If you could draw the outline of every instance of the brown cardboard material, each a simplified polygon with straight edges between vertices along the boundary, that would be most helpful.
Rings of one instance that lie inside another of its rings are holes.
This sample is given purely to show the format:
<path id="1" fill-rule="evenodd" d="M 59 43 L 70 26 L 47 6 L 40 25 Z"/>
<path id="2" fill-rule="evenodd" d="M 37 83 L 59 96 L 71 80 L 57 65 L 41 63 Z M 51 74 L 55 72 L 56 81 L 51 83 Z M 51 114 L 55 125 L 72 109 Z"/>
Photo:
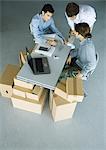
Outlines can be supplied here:
<path id="1" fill-rule="evenodd" d="M 18 95 L 16 96 L 24 97 L 25 99 L 26 95 L 26 92 L 30 92 L 30 90 L 26 88 L 20 87 L 15 85 L 13 88 L 13 95 Z"/>
<path id="2" fill-rule="evenodd" d="M 12 90 L 13 82 L 14 77 L 16 76 L 20 69 L 21 68 L 17 65 L 8 64 L 5 69 L 3 73 L 1 74 L 0 79 L 0 88 L 1 94 L 2 96 L 10 98 L 12 94 Z"/>
<path id="3" fill-rule="evenodd" d="M 56 87 L 54 91 L 54 93 L 61 97 L 65 99 L 67 99 L 66 85 L 66 80 L 63 80 L 59 82 Z"/>
<path id="4" fill-rule="evenodd" d="M 68 95 L 67 100 L 71 102 L 75 102 L 74 101 L 78 102 L 82 102 L 84 97 L 83 82 L 81 79 L 73 78 L 67 78 L 66 83 L 66 90 Z"/>
<path id="5" fill-rule="evenodd" d="M 58 97 L 55 93 L 55 95 L 53 95 L 53 100 L 52 115 L 55 122 L 58 121 L 64 120 L 67 119 L 72 118 L 73 115 L 76 107 L 77 106 L 77 102 L 75 102 L 71 103 L 67 101 L 59 96 Z"/>
<path id="6" fill-rule="evenodd" d="M 34 85 L 33 84 L 22 81 L 15 78 L 14 79 L 14 85 L 22 87 L 27 89 L 27 88 L 31 90 L 32 90 Z"/>
<path id="7" fill-rule="evenodd" d="M 21 68 L 25 63 L 27 59 L 27 55 L 25 50 L 21 50 L 19 56 L 19 62 Z M 29 52 L 31 53 L 33 50 L 33 48 L 28 49 Z"/>
<path id="8" fill-rule="evenodd" d="M 49 105 L 50 111 L 52 111 L 53 103 L 53 93 L 55 93 L 51 90 L 50 89 L 49 98 Z"/>
<path id="9" fill-rule="evenodd" d="M 25 63 L 27 59 L 27 56 L 25 51 L 20 51 L 19 58 L 19 62 L 21 68 Z"/>
<path id="10" fill-rule="evenodd" d="M 33 90 L 27 92 L 26 90 L 26 97 L 30 99 L 34 99 L 38 101 L 39 101 L 39 100 L 44 89 L 44 88 L 36 85 Z"/>
<path id="11" fill-rule="evenodd" d="M 41 114 L 44 106 L 47 95 L 47 89 L 44 89 L 39 101 L 40 102 L 31 99 L 20 97 L 21 96 L 12 95 L 11 99 L 12 101 L 13 107 L 24 110 L 32 112 L 39 114 Z"/>

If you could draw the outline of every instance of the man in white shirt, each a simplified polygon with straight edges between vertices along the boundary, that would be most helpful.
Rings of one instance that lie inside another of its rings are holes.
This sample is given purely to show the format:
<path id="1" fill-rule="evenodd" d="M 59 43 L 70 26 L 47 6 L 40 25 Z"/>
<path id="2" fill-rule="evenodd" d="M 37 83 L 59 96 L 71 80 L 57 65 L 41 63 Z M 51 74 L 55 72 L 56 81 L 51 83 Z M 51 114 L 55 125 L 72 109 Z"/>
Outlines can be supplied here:
<path id="1" fill-rule="evenodd" d="M 71 31 L 71 35 L 74 35 L 75 29 L 75 24 L 82 23 L 87 23 L 89 26 L 91 31 L 92 31 L 94 23 L 95 23 L 96 19 L 96 13 L 93 7 L 92 7 L 88 5 L 77 5 L 76 3 L 72 2 L 70 3 L 68 3 L 66 7 L 66 11 L 65 14 L 68 24 L 70 27 Z"/>

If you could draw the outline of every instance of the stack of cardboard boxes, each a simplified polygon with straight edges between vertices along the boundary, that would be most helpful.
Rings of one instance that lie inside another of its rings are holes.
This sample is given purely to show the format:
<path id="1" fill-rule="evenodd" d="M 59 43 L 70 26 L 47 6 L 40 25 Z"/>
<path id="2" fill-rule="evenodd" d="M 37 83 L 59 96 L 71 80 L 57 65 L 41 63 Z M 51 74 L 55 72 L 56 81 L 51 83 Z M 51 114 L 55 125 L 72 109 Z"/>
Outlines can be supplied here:
<path id="1" fill-rule="evenodd" d="M 7 65 L 7 66 L 4 71 L 0 76 L 0 91 L 2 96 L 6 97 L 11 98 L 12 103 L 15 108 L 17 108 L 28 111 L 33 112 L 39 114 L 41 114 L 43 109 L 44 104 L 47 97 L 48 90 L 42 87 L 35 85 L 33 85 L 30 83 L 25 82 L 17 79 L 16 76 L 20 69 L 21 66 L 22 67 L 26 60 L 26 53 L 23 51 L 21 51 L 19 56 L 20 68 L 19 66 L 15 65 Z M 58 121 L 66 119 L 72 118 L 72 117 L 74 113 L 78 102 L 82 102 L 84 97 L 83 87 L 83 83 L 81 79 L 71 78 L 67 78 L 67 80 L 62 80 L 59 82 L 58 82 L 56 87 L 54 91 L 50 90 L 49 104 L 50 108 L 54 121 Z"/>
<path id="2" fill-rule="evenodd" d="M 47 89 L 45 89 L 42 87 L 35 85 L 34 87 L 32 84 L 28 83 L 18 80 L 15 77 L 14 79 L 14 84 L 13 91 L 11 99 L 14 107 L 28 111 L 33 112 L 40 114 L 42 113 L 43 108 L 47 95 Z"/>
<path id="3" fill-rule="evenodd" d="M 43 107 L 47 96 L 48 90 L 42 87 L 35 85 L 29 84 L 31 83 L 24 82 L 20 80 L 16 79 L 16 76 L 20 69 L 20 67 L 16 65 L 14 65 L 8 64 L 4 71 L 0 76 L 0 92 L 2 96 L 6 97 L 11 98 L 13 106 L 16 108 L 22 109 L 28 111 L 40 114 L 42 113 Z"/>
<path id="4" fill-rule="evenodd" d="M 84 97 L 83 87 L 83 83 L 81 79 L 71 78 L 67 78 L 67 80 L 61 80 L 57 85 L 54 91 L 50 91 L 49 104 L 50 110 L 51 110 L 54 121 L 58 121 L 66 119 L 72 118 L 72 117 L 74 113 L 78 102 L 82 102 Z"/>

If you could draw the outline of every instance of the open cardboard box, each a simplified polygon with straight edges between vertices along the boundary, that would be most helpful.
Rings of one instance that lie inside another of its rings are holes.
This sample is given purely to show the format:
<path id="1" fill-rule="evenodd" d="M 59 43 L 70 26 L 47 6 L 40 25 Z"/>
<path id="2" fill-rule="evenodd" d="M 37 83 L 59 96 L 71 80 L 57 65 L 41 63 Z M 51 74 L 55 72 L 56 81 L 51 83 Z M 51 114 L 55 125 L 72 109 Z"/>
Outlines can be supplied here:
<path id="1" fill-rule="evenodd" d="M 77 105 L 77 102 L 75 102 L 71 103 L 67 101 L 61 97 L 55 94 L 54 93 L 53 98 L 52 113 L 53 118 L 55 122 L 58 121 L 67 119 L 72 118 L 74 112 Z"/>
<path id="2" fill-rule="evenodd" d="M 84 94 L 83 83 L 82 79 L 72 78 L 67 78 L 66 82 L 66 86 L 67 98 L 68 101 L 72 102 L 76 101 L 77 102 L 82 102 L 84 97 Z"/>
<path id="3" fill-rule="evenodd" d="M 8 64 L 5 69 L 3 73 L 1 74 L 0 79 L 0 91 L 2 96 L 10 98 L 12 96 L 12 92 L 13 80 L 15 76 L 16 76 L 20 69 L 21 68 L 17 65 Z"/>
<path id="4" fill-rule="evenodd" d="M 30 99 L 21 97 L 16 95 L 12 95 L 11 99 L 12 101 L 13 107 L 28 111 L 33 112 L 39 114 L 41 114 L 43 109 L 44 104 L 47 97 L 48 90 L 46 89 L 44 89 L 41 96 L 39 101 L 37 101 Z"/>
<path id="5" fill-rule="evenodd" d="M 17 86 L 28 89 L 32 90 L 34 86 L 33 84 L 19 80 L 19 79 L 14 78 L 14 85 Z"/>

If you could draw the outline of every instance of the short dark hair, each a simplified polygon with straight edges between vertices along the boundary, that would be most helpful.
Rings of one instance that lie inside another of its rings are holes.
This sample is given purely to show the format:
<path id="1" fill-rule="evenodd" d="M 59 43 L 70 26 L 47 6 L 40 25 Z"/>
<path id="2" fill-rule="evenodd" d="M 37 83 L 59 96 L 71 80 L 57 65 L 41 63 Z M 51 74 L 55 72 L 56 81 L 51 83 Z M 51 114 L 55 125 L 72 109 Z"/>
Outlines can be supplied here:
<path id="1" fill-rule="evenodd" d="M 86 23 L 79 23 L 75 25 L 75 31 L 82 35 L 84 38 L 91 38 L 92 36 L 90 32 L 90 28 L 88 24 Z"/>
<path id="2" fill-rule="evenodd" d="M 42 9 L 42 12 L 43 10 L 46 14 L 47 11 L 51 13 L 54 13 L 54 10 L 51 4 L 45 4 Z"/>
<path id="3" fill-rule="evenodd" d="M 72 2 L 70 3 L 68 3 L 66 7 L 66 13 L 68 16 L 69 17 L 76 16 L 79 12 L 79 5 L 75 4 L 77 3 Z"/>

